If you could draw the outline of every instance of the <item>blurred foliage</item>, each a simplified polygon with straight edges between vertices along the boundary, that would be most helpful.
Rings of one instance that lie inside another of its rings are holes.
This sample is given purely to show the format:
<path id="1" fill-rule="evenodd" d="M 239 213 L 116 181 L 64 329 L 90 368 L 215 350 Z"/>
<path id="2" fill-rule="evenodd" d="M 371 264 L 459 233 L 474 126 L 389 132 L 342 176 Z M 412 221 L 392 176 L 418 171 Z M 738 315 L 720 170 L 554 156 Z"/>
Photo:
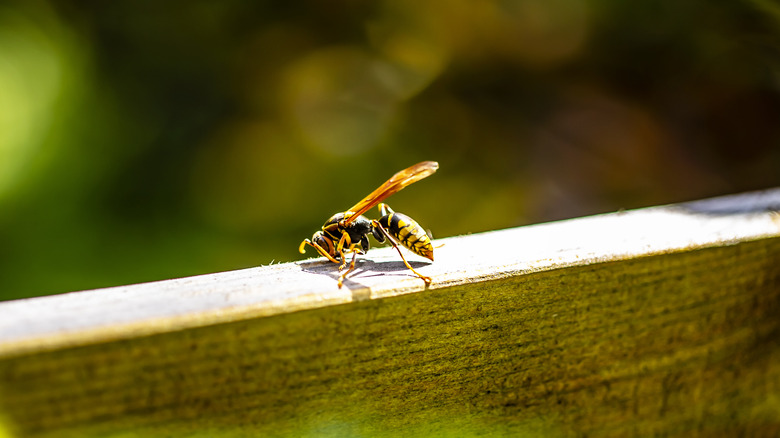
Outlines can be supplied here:
<path id="1" fill-rule="evenodd" d="M 169 278 L 300 259 L 296 246 L 334 213 L 349 207 L 396 171 L 421 160 L 438 160 L 439 173 L 392 197 L 391 206 L 410 215 L 441 237 L 776 186 L 780 185 L 780 6 L 771 0 L 735 1 L 499 0 L 487 1 L 429 0 L 261 2 L 19 0 L 0 4 L 0 300 Z"/>

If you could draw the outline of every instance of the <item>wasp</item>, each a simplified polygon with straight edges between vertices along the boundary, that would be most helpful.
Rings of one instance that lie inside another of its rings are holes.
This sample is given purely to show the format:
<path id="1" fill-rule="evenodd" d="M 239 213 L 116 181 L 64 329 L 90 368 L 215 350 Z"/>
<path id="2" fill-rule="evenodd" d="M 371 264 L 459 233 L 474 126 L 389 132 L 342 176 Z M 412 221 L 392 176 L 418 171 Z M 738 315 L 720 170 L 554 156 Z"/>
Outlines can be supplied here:
<path id="1" fill-rule="evenodd" d="M 430 237 L 419 224 L 407 215 L 395 212 L 386 204 L 380 202 L 411 184 L 431 175 L 438 169 L 438 163 L 433 161 L 423 161 L 398 172 L 372 192 L 347 211 L 335 214 L 326 221 L 321 230 L 314 233 L 311 240 L 305 238 L 299 247 L 299 252 L 303 254 L 307 245 L 316 249 L 319 254 L 334 263 L 340 264 L 338 285 L 340 289 L 347 275 L 355 269 L 356 256 L 366 254 L 370 247 L 368 236 L 372 235 L 380 244 L 387 240 L 398 252 L 406 267 L 423 280 L 426 284 L 430 284 L 431 279 L 417 272 L 408 262 L 399 248 L 399 244 L 416 254 L 433 261 L 433 248 Z M 369 219 L 362 215 L 374 206 L 378 206 L 382 217 L 376 221 Z M 351 252 L 352 257 L 347 270 L 347 258 Z"/>

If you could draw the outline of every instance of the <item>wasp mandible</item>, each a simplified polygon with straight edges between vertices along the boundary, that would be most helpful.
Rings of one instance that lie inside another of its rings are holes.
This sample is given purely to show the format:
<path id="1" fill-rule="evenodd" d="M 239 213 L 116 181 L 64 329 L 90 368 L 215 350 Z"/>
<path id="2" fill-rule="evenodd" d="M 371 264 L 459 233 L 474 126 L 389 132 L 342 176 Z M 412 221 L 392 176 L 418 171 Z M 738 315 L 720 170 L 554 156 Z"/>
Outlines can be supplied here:
<path id="1" fill-rule="evenodd" d="M 406 267 L 429 285 L 432 279 L 417 272 L 407 261 L 398 246 L 399 244 L 419 255 L 433 261 L 433 248 L 430 237 L 418 223 L 404 214 L 395 212 L 381 201 L 409 185 L 433 174 L 438 168 L 438 163 L 433 161 L 425 161 L 400 171 L 348 210 L 334 215 L 325 222 L 320 231 L 315 232 L 311 240 L 305 238 L 299 247 L 299 253 L 305 253 L 305 245 L 313 246 L 318 253 L 332 262 L 340 264 L 338 285 L 340 289 L 347 275 L 355 269 L 356 256 L 366 254 L 370 247 L 368 237 L 370 233 L 381 244 L 387 239 L 398 252 Z M 379 220 L 370 220 L 362 215 L 377 204 L 382 216 Z M 349 252 L 353 255 L 349 267 L 345 272 Z"/>

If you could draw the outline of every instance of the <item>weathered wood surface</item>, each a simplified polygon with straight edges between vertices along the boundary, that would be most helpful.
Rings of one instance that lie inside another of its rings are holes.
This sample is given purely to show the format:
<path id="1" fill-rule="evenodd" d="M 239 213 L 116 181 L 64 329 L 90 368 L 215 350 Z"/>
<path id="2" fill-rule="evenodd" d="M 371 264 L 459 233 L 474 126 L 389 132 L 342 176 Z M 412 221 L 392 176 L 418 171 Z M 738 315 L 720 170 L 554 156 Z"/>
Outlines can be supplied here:
<path id="1" fill-rule="evenodd" d="M 697 202 L 617 213 L 436 241 L 436 263 L 414 261 L 415 268 L 434 279 L 430 289 L 406 270 L 390 249 L 372 250 L 342 290 L 337 288 L 334 265 L 314 260 L 146 284 L 0 303 L 0 419 L 19 436 L 146 436 L 514 436 L 526 434 L 566 435 L 767 435 L 780 434 L 780 214 L 780 189 Z"/>

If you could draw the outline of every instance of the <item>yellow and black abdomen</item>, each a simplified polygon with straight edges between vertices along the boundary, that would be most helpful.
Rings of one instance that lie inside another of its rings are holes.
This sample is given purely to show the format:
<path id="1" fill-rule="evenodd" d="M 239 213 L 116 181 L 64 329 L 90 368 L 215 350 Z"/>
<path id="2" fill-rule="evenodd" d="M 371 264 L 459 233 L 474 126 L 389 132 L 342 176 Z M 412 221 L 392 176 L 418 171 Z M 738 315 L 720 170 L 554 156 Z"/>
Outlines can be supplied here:
<path id="1" fill-rule="evenodd" d="M 378 221 L 383 228 L 400 244 L 415 253 L 433 261 L 433 247 L 430 238 L 424 230 L 415 220 L 404 214 L 391 211 L 383 216 Z"/>

